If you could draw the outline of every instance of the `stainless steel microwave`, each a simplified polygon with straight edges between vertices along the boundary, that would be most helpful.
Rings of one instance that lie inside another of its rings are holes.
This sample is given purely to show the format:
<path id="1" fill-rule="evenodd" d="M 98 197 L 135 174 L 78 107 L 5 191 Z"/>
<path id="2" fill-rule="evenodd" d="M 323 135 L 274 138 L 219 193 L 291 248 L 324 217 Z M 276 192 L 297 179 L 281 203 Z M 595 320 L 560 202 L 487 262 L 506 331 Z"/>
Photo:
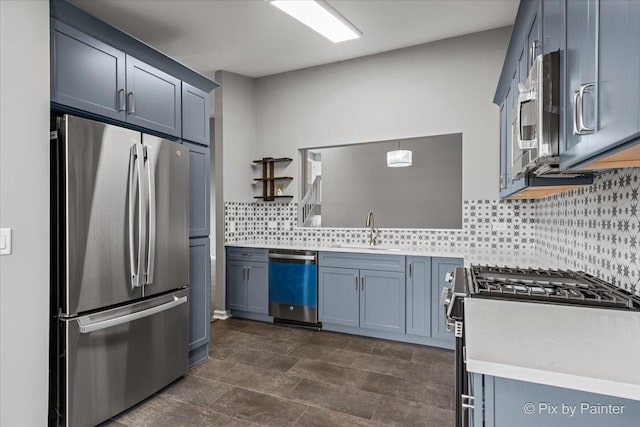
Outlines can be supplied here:
<path id="1" fill-rule="evenodd" d="M 524 83 L 519 83 L 519 92 L 513 113 L 512 128 L 512 177 L 519 178 L 532 173 L 538 175 L 555 169 L 559 162 L 560 70 L 559 51 L 537 56 L 530 69 L 528 77 Z"/>

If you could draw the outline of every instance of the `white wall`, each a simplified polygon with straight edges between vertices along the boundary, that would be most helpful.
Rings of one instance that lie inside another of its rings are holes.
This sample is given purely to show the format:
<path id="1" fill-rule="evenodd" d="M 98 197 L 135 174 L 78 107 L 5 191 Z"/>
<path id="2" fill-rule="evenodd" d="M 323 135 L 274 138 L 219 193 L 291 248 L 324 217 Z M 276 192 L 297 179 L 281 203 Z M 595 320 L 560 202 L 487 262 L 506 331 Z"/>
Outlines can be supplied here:
<path id="1" fill-rule="evenodd" d="M 11 1 L 1 0 L 0 6 L 0 226 L 13 228 L 13 254 L 0 257 L 0 426 L 45 426 L 47 421 L 48 374 L 49 274 L 49 19 L 49 1 Z"/>
<path id="2" fill-rule="evenodd" d="M 498 197 L 498 162 L 499 124 L 498 109 L 492 101 L 512 28 L 507 27 L 342 62 L 255 79 L 255 92 L 257 156 L 290 156 L 295 160 L 285 173 L 296 178 L 287 192 L 298 196 L 300 179 L 298 149 L 302 148 L 456 133 L 463 133 L 463 199 L 494 199 Z M 225 201 L 241 201 L 246 197 L 245 188 L 237 184 L 227 187 L 225 182 Z M 224 159 L 227 165 L 246 167 L 247 155 Z"/>

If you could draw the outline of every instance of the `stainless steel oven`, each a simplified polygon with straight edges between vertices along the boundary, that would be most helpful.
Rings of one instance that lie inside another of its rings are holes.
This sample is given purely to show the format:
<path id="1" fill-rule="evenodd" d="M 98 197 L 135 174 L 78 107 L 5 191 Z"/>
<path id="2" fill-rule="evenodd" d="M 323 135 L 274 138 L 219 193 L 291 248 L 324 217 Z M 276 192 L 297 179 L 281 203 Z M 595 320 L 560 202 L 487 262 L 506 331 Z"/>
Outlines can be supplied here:
<path id="1" fill-rule="evenodd" d="M 467 371 L 467 356 L 470 343 L 467 339 L 468 326 L 479 319 L 471 319 L 465 315 L 465 301 L 468 308 L 472 301 L 504 300 L 508 302 L 519 301 L 524 303 L 557 304 L 578 306 L 586 310 L 630 310 L 640 312 L 640 298 L 599 279 L 582 272 L 559 270 L 533 269 L 475 265 L 465 268 L 457 268 L 454 273 L 448 273 L 447 280 L 452 286 L 443 288 L 441 302 L 445 309 L 445 321 L 448 329 L 454 329 L 456 338 L 455 369 L 455 427 L 478 426 L 485 414 L 482 400 L 481 383 L 474 383 L 474 376 Z M 565 420 L 560 418 L 553 420 L 549 418 L 544 426 L 566 426 Z M 536 318 L 530 318 L 531 323 L 536 322 Z M 505 317 L 504 322 L 511 320 Z"/>
<path id="2" fill-rule="evenodd" d="M 552 171 L 558 166 L 559 156 L 560 68 L 559 51 L 537 56 L 531 68 L 527 80 L 523 83 L 519 83 L 519 93 L 516 105 L 513 112 L 512 129 L 512 169 L 514 178 L 520 178 L 532 172 L 538 175 Z"/>

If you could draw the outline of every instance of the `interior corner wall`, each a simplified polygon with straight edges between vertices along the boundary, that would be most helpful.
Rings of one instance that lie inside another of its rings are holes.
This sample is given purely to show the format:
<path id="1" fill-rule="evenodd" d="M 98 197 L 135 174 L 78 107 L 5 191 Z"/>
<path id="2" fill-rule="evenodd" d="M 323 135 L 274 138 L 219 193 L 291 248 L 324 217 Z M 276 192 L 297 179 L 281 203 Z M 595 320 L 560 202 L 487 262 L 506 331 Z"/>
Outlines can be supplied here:
<path id="1" fill-rule="evenodd" d="M 255 79 L 255 94 L 257 125 L 257 156 L 288 156 L 295 160 L 282 172 L 295 178 L 287 192 L 294 195 L 295 202 L 300 194 L 300 160 L 297 149 L 456 133 L 463 133 L 463 164 L 450 167 L 463 167 L 463 199 L 497 199 L 499 166 L 499 110 L 492 102 L 512 28 L 506 27 L 340 62 Z"/>
<path id="2" fill-rule="evenodd" d="M 221 132 L 217 133 L 221 138 L 224 154 L 223 189 L 225 201 L 242 202 L 252 202 L 254 193 L 252 183 L 255 175 L 251 165 L 256 155 L 256 113 L 254 91 L 254 79 L 249 77 L 225 71 L 217 71 L 215 79 L 222 85 L 214 91 L 219 98 L 220 102 L 216 99 L 215 109 L 218 123 L 222 126 Z"/>
<path id="3" fill-rule="evenodd" d="M 215 230 L 216 218 L 216 183 L 217 185 L 215 170 L 216 172 L 215 139 L 215 120 L 212 116 L 209 121 L 210 127 L 210 144 L 209 146 L 211 151 L 210 160 L 210 226 L 211 230 L 210 235 L 210 252 L 211 256 L 215 256 L 216 252 L 216 234 Z M 215 98 L 212 93 L 209 98 Z"/>
<path id="4" fill-rule="evenodd" d="M 49 118 L 50 105 L 49 84 L 49 1 L 11 1 L 1 0 L 0 5 L 0 125 L 0 227 L 13 228 L 12 254 L 0 256 L 0 426 L 47 426 L 49 329 Z"/>

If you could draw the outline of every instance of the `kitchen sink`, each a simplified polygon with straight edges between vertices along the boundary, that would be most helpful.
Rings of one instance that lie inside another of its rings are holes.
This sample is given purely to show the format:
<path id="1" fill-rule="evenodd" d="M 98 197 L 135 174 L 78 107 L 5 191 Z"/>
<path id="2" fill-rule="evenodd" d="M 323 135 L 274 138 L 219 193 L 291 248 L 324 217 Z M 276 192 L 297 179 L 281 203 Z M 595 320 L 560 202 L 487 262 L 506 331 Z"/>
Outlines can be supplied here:
<path id="1" fill-rule="evenodd" d="M 331 245 L 332 248 L 355 249 L 371 250 L 378 251 L 401 251 L 401 248 L 381 245 L 373 246 L 374 245 L 369 245 L 341 244 Z"/>

